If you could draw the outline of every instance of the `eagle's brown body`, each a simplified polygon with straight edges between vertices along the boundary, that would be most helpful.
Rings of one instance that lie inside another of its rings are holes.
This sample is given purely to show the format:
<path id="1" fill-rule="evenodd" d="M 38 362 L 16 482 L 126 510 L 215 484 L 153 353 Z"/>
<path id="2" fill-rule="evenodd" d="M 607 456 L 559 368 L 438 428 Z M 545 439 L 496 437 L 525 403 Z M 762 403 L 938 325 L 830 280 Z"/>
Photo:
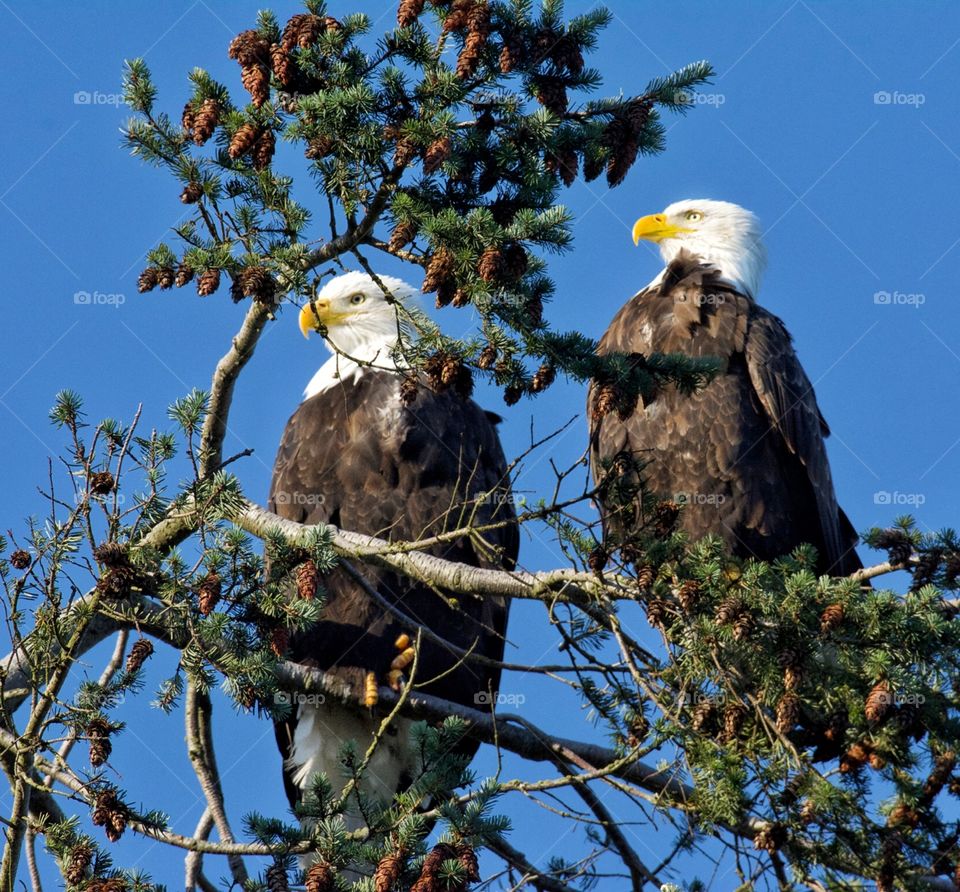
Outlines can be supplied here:
<path id="1" fill-rule="evenodd" d="M 789 333 L 778 318 L 720 279 L 716 271 L 684 252 L 667 269 L 659 282 L 638 293 L 619 311 L 600 343 L 600 352 L 651 353 L 682 353 L 696 357 L 717 357 L 722 364 L 719 373 L 703 390 L 684 396 L 672 384 L 661 389 L 624 422 L 613 412 L 596 423 L 591 435 L 594 475 L 601 475 L 601 466 L 623 452 L 644 466 L 641 475 L 647 491 L 684 503 L 680 523 L 694 541 L 711 533 L 722 537 L 733 554 L 768 559 L 783 555 L 802 542 L 817 547 L 821 571 L 844 575 L 861 566 L 854 550 L 856 535 L 837 503 L 824 444 L 829 431 L 817 405 L 813 389 L 794 352 Z M 608 511 L 607 523 L 625 523 L 622 510 L 615 517 Z"/>
<path id="2" fill-rule="evenodd" d="M 304 523 L 327 522 L 348 530 L 398 541 L 414 541 L 452 529 L 514 519 L 504 458 L 492 418 L 473 402 L 448 392 L 438 394 L 423 386 L 413 406 L 403 407 L 398 394 L 398 374 L 368 370 L 306 399 L 289 420 L 276 460 L 269 505 L 278 515 Z M 291 659 L 325 671 L 348 685 L 359 699 L 367 672 L 375 672 L 381 686 L 397 653 L 394 644 L 400 633 L 416 634 L 409 626 L 374 601 L 344 569 L 336 569 L 322 580 L 327 599 L 321 622 L 291 641 Z M 507 609 L 503 600 L 460 596 L 453 603 L 428 587 L 386 571 L 358 565 L 366 581 L 399 612 L 457 647 L 496 660 L 503 656 Z M 417 690 L 472 707 L 478 695 L 496 689 L 500 671 L 460 657 L 456 652 L 424 637 L 420 648 L 416 681 L 429 683 Z M 311 716 L 317 730 L 300 748 L 323 746 L 325 755 L 314 767 L 336 775 L 336 753 L 346 735 L 372 734 L 382 719 L 359 708 L 328 703 Z M 513 568 L 518 552 L 518 529 L 511 523 L 483 533 L 486 549 L 463 537 L 423 549 L 431 554 L 477 566 Z M 388 796 L 409 780 L 408 740 L 386 740 L 383 762 L 371 764 L 371 772 L 382 771 L 380 793 Z M 278 744 L 289 761 L 300 715 L 296 710 L 291 720 L 276 724 Z M 285 781 L 291 803 L 301 795 L 292 764 L 285 765 Z M 358 740 L 361 754 L 370 740 Z"/>

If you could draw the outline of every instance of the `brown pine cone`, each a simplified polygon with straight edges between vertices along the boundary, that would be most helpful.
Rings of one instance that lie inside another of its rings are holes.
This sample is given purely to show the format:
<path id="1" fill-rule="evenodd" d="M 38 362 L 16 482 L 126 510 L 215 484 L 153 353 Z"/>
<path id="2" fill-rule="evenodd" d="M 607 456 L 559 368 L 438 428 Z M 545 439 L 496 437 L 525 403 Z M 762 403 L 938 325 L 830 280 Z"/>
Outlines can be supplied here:
<path id="1" fill-rule="evenodd" d="M 634 137 L 629 137 L 612 149 L 607 159 L 606 172 L 608 186 L 613 188 L 621 184 L 636 160 L 639 150 L 639 141 Z"/>
<path id="2" fill-rule="evenodd" d="M 331 154 L 335 148 L 335 144 L 333 140 L 325 135 L 311 139 L 305 152 L 305 157 L 312 160 L 319 160 Z"/>
<path id="3" fill-rule="evenodd" d="M 307 871 L 305 879 L 305 892 L 333 892 L 335 874 L 333 868 L 327 862 L 319 862 L 312 865 Z"/>
<path id="4" fill-rule="evenodd" d="M 661 501 L 655 506 L 653 529 L 654 535 L 658 538 L 666 538 L 674 531 L 679 515 L 680 506 L 672 501 Z"/>
<path id="5" fill-rule="evenodd" d="M 69 886 L 80 886 L 87 877 L 87 873 L 93 858 L 94 848 L 89 842 L 80 842 L 75 845 L 70 852 L 69 861 L 64 876 Z"/>
<path id="6" fill-rule="evenodd" d="M 798 697 L 791 692 L 787 692 L 779 701 L 776 708 L 776 727 L 781 734 L 787 734 L 791 732 L 798 723 L 800 716 L 800 702 Z"/>
<path id="7" fill-rule="evenodd" d="M 90 757 L 91 766 L 98 767 L 107 761 L 112 751 L 112 744 L 109 738 L 112 731 L 110 724 L 101 716 L 96 716 L 88 725 L 86 731 L 89 743 Z"/>
<path id="8" fill-rule="evenodd" d="M 95 801 L 95 805 L 92 816 L 93 825 L 104 827 L 106 835 L 109 841 L 114 842 L 118 841 L 124 832 L 126 825 L 126 807 L 120 802 L 115 789 L 111 788 L 105 788 L 98 793 Z"/>
<path id="9" fill-rule="evenodd" d="M 841 773 L 849 773 L 857 771 L 868 761 L 870 753 L 870 749 L 862 742 L 852 744 L 847 751 L 841 755 L 839 763 L 839 769 Z"/>
<path id="10" fill-rule="evenodd" d="M 646 603 L 646 612 L 648 621 L 651 626 L 660 629 L 664 628 L 664 623 L 667 613 L 667 602 L 660 598 L 649 598 Z"/>
<path id="11" fill-rule="evenodd" d="M 502 268 L 502 272 L 505 277 L 510 280 L 515 280 L 521 278 L 525 273 L 528 267 L 528 257 L 525 249 L 519 244 L 515 242 L 511 242 L 504 245 L 503 251 Z"/>
<path id="12" fill-rule="evenodd" d="M 693 580 L 687 580 L 680 585 L 677 592 L 677 597 L 681 607 L 685 613 L 689 614 L 693 611 L 697 604 L 699 599 L 700 589 L 699 583 Z"/>
<path id="13" fill-rule="evenodd" d="M 274 628 L 271 634 L 270 649 L 278 659 L 282 659 L 289 648 L 289 630 L 283 626 L 279 626 Z"/>
<path id="14" fill-rule="evenodd" d="M 505 388 L 503 397 L 504 401 L 507 406 L 515 405 L 521 398 L 524 392 L 524 388 L 517 385 L 509 385 Z"/>
<path id="15" fill-rule="evenodd" d="M 145 638 L 139 638 L 133 645 L 127 659 L 125 668 L 128 673 L 132 673 L 137 671 L 142 667 L 144 663 L 154 652 L 154 647 L 151 641 Z"/>
<path id="16" fill-rule="evenodd" d="M 493 283 L 501 277 L 503 270 L 503 255 L 500 249 L 494 245 L 485 249 L 479 261 L 477 269 L 482 280 L 488 283 Z"/>
<path id="17" fill-rule="evenodd" d="M 211 268 L 203 271 L 197 279 L 197 291 L 199 296 L 208 296 L 214 294 L 218 289 L 220 285 L 221 271 L 216 268 Z"/>
<path id="18" fill-rule="evenodd" d="M 399 28 L 406 28 L 413 24 L 422 13 L 425 5 L 425 0 L 401 0 L 398 10 L 397 19 Z M 379 887 L 377 892 L 380 892 Z"/>
<path id="19" fill-rule="evenodd" d="M 568 103 L 567 91 L 562 78 L 556 76 L 543 74 L 533 77 L 533 83 L 537 100 L 553 114 L 558 117 L 564 117 L 567 111 Z"/>
<path id="20" fill-rule="evenodd" d="M 885 717 L 893 703 L 893 697 L 888 680 L 882 680 L 873 687 L 866 699 L 864 710 L 867 721 L 871 723 L 877 723 Z"/>
<path id="21" fill-rule="evenodd" d="M 938 795 L 949 780 L 957 761 L 956 754 L 952 751 L 947 751 L 935 756 L 934 766 L 923 787 L 922 795 L 926 801 L 930 802 Z"/>
<path id="22" fill-rule="evenodd" d="M 287 50 L 277 43 L 270 46 L 270 56 L 272 69 L 278 80 L 283 87 L 288 88 L 294 84 L 296 75 L 296 66 L 294 61 Z"/>
<path id="23" fill-rule="evenodd" d="M 198 609 L 203 616 L 208 616 L 215 608 L 221 597 L 222 591 L 222 584 L 221 577 L 216 573 L 210 571 L 201 583 L 198 590 Z"/>
<path id="24" fill-rule="evenodd" d="M 415 237 L 417 233 L 416 225 L 411 221 L 400 221 L 394 228 L 389 241 L 388 246 L 391 251 L 399 251 L 412 241 Z"/>
<path id="25" fill-rule="evenodd" d="M 415 884 L 411 888 L 410 892 L 439 892 L 439 884 L 437 884 L 444 860 L 457 860 L 458 853 L 451 844 L 440 842 L 435 845 L 425 858 L 421 868 L 420 876 Z"/>
<path id="26" fill-rule="evenodd" d="M 394 164 L 398 167 L 404 167 L 411 162 L 418 152 L 415 145 L 408 137 L 403 137 L 397 140 L 394 152 Z"/>
<path id="27" fill-rule="evenodd" d="M 571 74 L 576 75 L 582 73 L 585 64 L 582 52 L 570 34 L 564 34 L 554 41 L 550 53 L 551 59 L 558 68 L 566 68 Z"/>
<path id="28" fill-rule="evenodd" d="M 113 474 L 108 471 L 101 471 L 90 474 L 89 481 L 90 491 L 96 495 L 106 495 L 113 491 L 115 484 L 115 480 Z"/>
<path id="29" fill-rule="evenodd" d="M 138 279 L 138 292 L 143 293 L 153 290 L 158 283 L 158 270 L 154 267 L 148 267 L 142 271 Z"/>
<path id="30" fill-rule="evenodd" d="M 778 663 L 784 673 L 784 685 L 787 690 L 796 690 L 803 681 L 803 654 L 793 647 L 785 647 L 778 654 Z"/>
<path id="31" fill-rule="evenodd" d="M 648 590 L 654 582 L 655 575 L 652 567 L 645 565 L 637 569 L 637 585 L 641 592 Z"/>
<path id="32" fill-rule="evenodd" d="M 452 139 L 448 136 L 444 136 L 431 143 L 424 154 L 423 167 L 424 172 L 428 174 L 434 173 L 450 156 L 452 152 Z"/>
<path id="33" fill-rule="evenodd" d="M 307 559 L 296 568 L 296 584 L 298 597 L 304 600 L 312 600 L 316 597 L 319 579 L 318 569 L 315 563 L 312 559 Z"/>
<path id="34" fill-rule="evenodd" d="M 736 740 L 740 735 L 747 712 L 747 708 L 741 703 L 737 702 L 733 702 L 726 705 L 723 711 L 723 729 L 721 734 L 723 742 L 730 742 Z"/>
<path id="35" fill-rule="evenodd" d="M 404 406 L 411 406 L 416 400 L 419 390 L 419 386 L 417 380 L 414 376 L 405 376 L 401 382 L 400 387 L 400 400 Z"/>
<path id="36" fill-rule="evenodd" d="M 587 567 L 595 574 L 601 574 L 607 564 L 609 559 L 609 555 L 606 549 L 601 545 L 597 545 L 590 552 L 587 559 Z"/>
<path id="37" fill-rule="evenodd" d="M 585 181 L 589 183 L 598 178 L 604 169 L 605 163 L 604 155 L 598 151 L 592 151 L 584 153 L 583 168 L 583 176 Z"/>
<path id="38" fill-rule="evenodd" d="M 496 348 L 489 344 L 483 348 L 478 356 L 477 365 L 481 370 L 488 370 L 496 363 L 498 354 Z"/>
<path id="39" fill-rule="evenodd" d="M 787 832 L 783 825 L 779 823 L 772 823 L 759 831 L 754 838 L 754 847 L 760 850 L 764 850 L 768 852 L 775 852 L 781 848 L 787 839 Z"/>
<path id="40" fill-rule="evenodd" d="M 251 297 L 265 303 L 272 303 L 275 295 L 276 283 L 269 271 L 263 266 L 249 266 L 242 271 L 239 278 L 239 286 L 243 297 Z"/>
<path id="41" fill-rule="evenodd" d="M 815 805 L 809 800 L 805 800 L 800 808 L 799 817 L 801 824 L 805 826 L 815 822 L 817 819 L 817 811 Z"/>
<path id="42" fill-rule="evenodd" d="M 753 617 L 749 611 L 743 610 L 735 619 L 733 623 L 733 636 L 736 641 L 742 641 L 748 638 L 754 627 L 754 621 Z"/>
<path id="43" fill-rule="evenodd" d="M 458 859 L 464 871 L 465 878 L 469 884 L 480 881 L 479 862 L 475 850 L 467 842 L 461 842 L 457 847 L 457 853 Z"/>
<path id="44" fill-rule="evenodd" d="M 452 276 L 454 268 L 454 257 L 446 247 L 442 247 L 433 253 L 428 264 L 424 280 L 421 289 L 423 293 L 429 293 L 437 291 Z"/>
<path id="45" fill-rule="evenodd" d="M 195 181 L 190 181 L 185 187 L 180 196 L 181 202 L 188 204 L 196 203 L 203 196 L 203 189 L 201 184 Z"/>
<path id="46" fill-rule="evenodd" d="M 192 137 L 194 129 L 196 113 L 194 107 L 193 100 L 189 100 L 185 105 L 181 117 L 181 126 L 186 135 Z"/>
<path id="47" fill-rule="evenodd" d="M 712 734 L 716 732 L 716 724 L 717 712 L 715 703 L 710 698 L 706 698 L 699 701 L 694 708 L 691 717 L 691 726 L 692 730 L 698 733 Z"/>
<path id="48" fill-rule="evenodd" d="M 270 49 L 270 43 L 255 30 L 249 29 L 238 34 L 231 42 L 228 49 L 228 57 L 235 60 L 243 67 L 247 67 L 262 63 L 269 59 Z"/>
<path id="49" fill-rule="evenodd" d="M 178 267 L 175 278 L 175 285 L 178 287 L 182 287 L 189 283 L 194 278 L 194 270 L 185 263 L 181 263 Z"/>
<path id="50" fill-rule="evenodd" d="M 595 423 L 600 421 L 608 414 L 615 409 L 620 399 L 619 390 L 613 382 L 607 382 L 597 386 L 593 400 L 592 413 L 592 418 Z"/>
<path id="51" fill-rule="evenodd" d="M 454 308 L 462 308 L 466 306 L 470 303 L 470 295 L 464 288 L 457 288 L 454 292 L 453 297 L 450 303 Z"/>
<path id="52" fill-rule="evenodd" d="M 204 100 L 194 117 L 193 132 L 193 140 L 196 145 L 201 146 L 205 144 L 213 134 L 219 122 L 221 111 L 220 103 L 216 99 L 211 98 Z"/>
<path id="53" fill-rule="evenodd" d="M 820 623 L 820 628 L 821 634 L 826 634 L 834 630 L 842 624 L 845 615 L 843 605 L 839 603 L 835 603 L 827 606 L 821 614 Z"/>
<path id="54" fill-rule="evenodd" d="M 456 294 L 457 289 L 453 283 L 449 280 L 440 284 L 436 291 L 436 296 L 435 305 L 438 310 L 451 304 Z"/>
<path id="55" fill-rule="evenodd" d="M 458 58 L 456 73 L 459 78 L 464 79 L 471 77 L 474 73 L 490 33 L 490 11 L 487 0 L 477 0 L 467 14 L 466 26 L 468 31 L 463 48 Z"/>
<path id="56" fill-rule="evenodd" d="M 130 566 L 128 554 L 126 546 L 115 542 L 105 542 L 94 549 L 93 554 L 96 561 L 103 566 L 111 569 Z"/>
<path id="57" fill-rule="evenodd" d="M 173 286 L 175 278 L 175 271 L 170 267 L 161 267 L 157 269 L 157 280 L 159 287 L 163 290 L 168 290 Z"/>
<path id="58" fill-rule="evenodd" d="M 883 769 L 887 763 L 884 757 L 875 752 L 871 752 L 868 757 L 868 762 L 871 768 L 878 771 Z"/>
<path id="59" fill-rule="evenodd" d="M 542 324 L 543 318 L 543 307 L 542 298 L 538 295 L 533 295 L 527 302 L 524 308 L 530 324 L 534 327 L 538 327 Z"/>
<path id="60" fill-rule="evenodd" d="M 510 73 L 523 64 L 523 47 L 522 42 L 516 35 L 508 34 L 504 34 L 504 42 L 500 52 L 498 62 L 501 72 L 506 75 Z"/>
<path id="61" fill-rule="evenodd" d="M 281 864 L 273 864 L 267 869 L 265 877 L 268 892 L 289 892 L 289 882 L 286 869 Z"/>
<path id="62" fill-rule="evenodd" d="M 902 802 L 896 805 L 891 811 L 888 817 L 888 824 L 891 826 L 907 826 L 911 828 L 916 827 L 920 820 L 920 814 L 916 809 Z"/>
<path id="63" fill-rule="evenodd" d="M 238 158 L 248 153 L 254 146 L 260 138 L 262 131 L 257 125 L 251 122 L 244 122 L 237 130 L 234 134 L 229 144 L 228 151 L 229 156 L 234 159 Z"/>
<path id="64" fill-rule="evenodd" d="M 270 130 L 265 130 L 255 144 L 253 149 L 252 158 L 253 167 L 257 170 L 263 170 L 269 166 L 274 156 L 276 142 L 274 133 Z"/>
<path id="65" fill-rule="evenodd" d="M 391 892 L 400 876 L 403 866 L 403 850 L 389 853 L 380 860 L 374 874 L 374 884 L 375 892 Z"/>
<path id="66" fill-rule="evenodd" d="M 10 556 L 10 563 L 13 568 L 17 570 L 22 570 L 26 569 L 30 566 L 31 560 L 30 553 L 22 549 L 16 549 Z"/>
<path id="67" fill-rule="evenodd" d="M 463 363 L 458 357 L 448 356 L 444 361 L 440 373 L 440 378 L 441 384 L 445 387 L 449 387 L 456 381 Z"/>
<path id="68" fill-rule="evenodd" d="M 568 187 L 575 181 L 579 168 L 579 158 L 576 151 L 570 148 L 559 150 L 555 153 L 548 153 L 544 160 L 546 170 L 559 178 Z"/>
<path id="69" fill-rule="evenodd" d="M 531 381 L 530 388 L 531 392 L 536 393 L 544 392 L 554 381 L 556 377 L 556 371 L 553 365 L 549 363 L 543 363 L 534 375 Z"/>
<path id="70" fill-rule="evenodd" d="M 735 596 L 729 596 L 719 603 L 715 617 L 716 624 L 721 626 L 731 624 L 743 611 L 743 605 L 740 599 Z"/>
<path id="71" fill-rule="evenodd" d="M 633 100 L 627 105 L 626 114 L 626 118 L 635 135 L 639 135 L 646 125 L 651 111 L 653 107 L 653 100 L 648 98 L 638 98 Z"/>

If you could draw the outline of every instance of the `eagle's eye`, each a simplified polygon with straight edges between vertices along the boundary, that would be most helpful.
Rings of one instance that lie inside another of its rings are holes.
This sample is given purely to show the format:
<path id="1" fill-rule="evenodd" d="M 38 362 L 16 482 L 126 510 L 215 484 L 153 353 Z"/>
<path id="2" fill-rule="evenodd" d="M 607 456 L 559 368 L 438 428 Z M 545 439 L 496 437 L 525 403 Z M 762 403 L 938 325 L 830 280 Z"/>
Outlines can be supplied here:
<path id="1" fill-rule="evenodd" d="M 359 305 L 363 303 L 366 299 L 365 295 L 361 293 L 356 293 L 349 298 L 350 303 L 353 305 Z"/>
<path id="2" fill-rule="evenodd" d="M 685 217 L 686 221 L 691 222 L 698 222 L 702 220 L 703 216 L 702 212 L 694 210 L 686 212 Z"/>

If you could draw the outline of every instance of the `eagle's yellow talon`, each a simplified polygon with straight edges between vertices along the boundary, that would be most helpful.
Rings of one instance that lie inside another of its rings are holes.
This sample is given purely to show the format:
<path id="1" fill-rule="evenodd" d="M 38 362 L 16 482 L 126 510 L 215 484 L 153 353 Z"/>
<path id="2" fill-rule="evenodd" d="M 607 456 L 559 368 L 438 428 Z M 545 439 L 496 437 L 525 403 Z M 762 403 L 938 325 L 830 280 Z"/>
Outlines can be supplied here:
<path id="1" fill-rule="evenodd" d="M 378 690 L 378 685 L 376 673 L 371 671 L 366 674 L 365 683 L 365 690 L 364 703 L 367 708 L 373 708 L 378 702 L 379 697 Z"/>

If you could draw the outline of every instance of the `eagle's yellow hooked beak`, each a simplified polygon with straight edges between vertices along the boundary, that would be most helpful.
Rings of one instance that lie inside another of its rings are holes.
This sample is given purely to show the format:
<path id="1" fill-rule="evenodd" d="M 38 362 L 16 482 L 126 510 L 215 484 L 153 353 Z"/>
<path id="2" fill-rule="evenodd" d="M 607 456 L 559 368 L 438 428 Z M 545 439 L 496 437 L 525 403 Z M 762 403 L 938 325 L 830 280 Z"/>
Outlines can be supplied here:
<path id="1" fill-rule="evenodd" d="M 674 237 L 680 233 L 686 233 L 694 230 L 676 226 L 667 222 L 666 214 L 661 213 L 644 216 L 637 220 L 633 226 L 632 233 L 634 244 L 638 244 L 640 239 L 645 239 L 657 243 L 667 238 Z"/>
<path id="2" fill-rule="evenodd" d="M 321 326 L 325 328 L 335 321 L 335 314 L 331 313 L 329 302 L 325 300 L 316 300 L 307 303 L 301 308 L 299 316 L 299 327 L 304 337 L 309 337 L 310 331 L 321 331 Z"/>

